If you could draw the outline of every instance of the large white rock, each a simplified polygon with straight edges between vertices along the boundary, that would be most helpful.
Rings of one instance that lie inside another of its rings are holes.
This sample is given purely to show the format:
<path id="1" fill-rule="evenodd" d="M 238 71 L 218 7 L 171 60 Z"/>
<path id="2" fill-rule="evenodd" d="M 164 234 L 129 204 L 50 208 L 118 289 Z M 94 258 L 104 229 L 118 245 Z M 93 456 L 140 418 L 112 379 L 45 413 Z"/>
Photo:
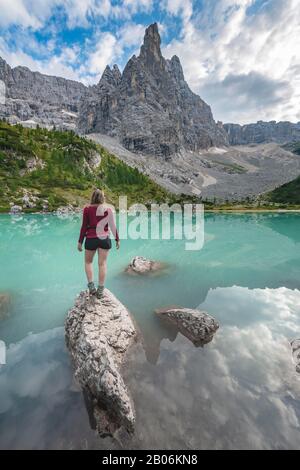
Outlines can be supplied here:
<path id="1" fill-rule="evenodd" d="M 138 337 L 136 328 L 128 311 L 109 290 L 105 289 L 103 297 L 100 301 L 83 290 L 77 298 L 74 307 L 69 311 L 65 323 L 66 343 L 72 357 L 75 370 L 75 376 L 92 403 L 93 413 L 98 431 L 102 435 L 111 434 L 121 426 L 129 432 L 134 432 L 135 416 L 134 406 L 121 374 L 121 369 L 131 345 L 135 343 Z"/>

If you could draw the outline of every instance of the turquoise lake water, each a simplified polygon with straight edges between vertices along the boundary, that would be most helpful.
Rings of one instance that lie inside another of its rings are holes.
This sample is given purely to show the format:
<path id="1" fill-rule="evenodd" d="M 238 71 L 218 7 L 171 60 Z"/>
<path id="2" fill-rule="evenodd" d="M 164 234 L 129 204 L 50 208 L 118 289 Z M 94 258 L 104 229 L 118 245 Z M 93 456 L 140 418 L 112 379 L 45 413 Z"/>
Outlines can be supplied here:
<path id="1" fill-rule="evenodd" d="M 132 312 L 143 334 L 143 352 L 133 359 L 126 373 L 127 382 L 134 400 L 137 414 L 136 434 L 124 447 L 151 449 L 187 449 L 218 448 L 284 449 L 300 447 L 300 375 L 296 373 L 289 342 L 300 335 L 300 214 L 205 214 L 205 244 L 201 251 L 185 251 L 184 240 L 123 240 L 119 252 L 113 249 L 109 256 L 107 286 Z M 93 448 L 97 449 L 119 448 L 121 444 L 109 438 L 100 439 L 91 428 L 82 393 L 74 381 L 69 357 L 64 344 L 63 322 L 67 311 L 73 304 L 75 296 L 86 284 L 83 268 L 83 254 L 76 251 L 80 217 L 61 218 L 53 215 L 30 215 L 18 216 L 0 215 L 0 292 L 9 293 L 11 300 L 8 317 L 0 319 L 0 339 L 7 345 L 7 364 L 0 367 L 0 448 Z M 154 309 L 171 304 L 204 309 L 220 322 L 220 328 L 210 344 L 197 348 L 186 338 L 161 322 L 153 313 Z M 132 257 L 138 254 L 166 262 L 169 268 L 159 276 L 145 277 L 125 275 L 124 269 Z"/>

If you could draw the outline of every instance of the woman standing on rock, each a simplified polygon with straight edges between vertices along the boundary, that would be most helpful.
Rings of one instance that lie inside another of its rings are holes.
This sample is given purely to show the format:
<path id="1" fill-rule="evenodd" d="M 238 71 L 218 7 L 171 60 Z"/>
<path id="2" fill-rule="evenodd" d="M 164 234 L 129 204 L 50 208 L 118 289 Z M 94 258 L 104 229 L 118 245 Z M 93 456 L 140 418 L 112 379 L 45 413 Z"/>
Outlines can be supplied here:
<path id="1" fill-rule="evenodd" d="M 109 236 L 109 228 L 112 232 L 116 242 L 116 248 L 119 249 L 120 243 L 112 209 L 105 206 L 105 199 L 104 192 L 99 189 L 95 189 L 92 195 L 90 205 L 86 206 L 83 211 L 83 219 L 78 244 L 78 250 L 82 252 L 82 244 L 85 237 L 85 270 L 88 282 L 88 287 L 90 294 L 95 295 L 100 299 L 103 294 L 105 280 L 107 268 L 107 258 L 111 245 L 111 240 Z M 93 281 L 93 259 L 97 250 L 98 252 L 99 284 L 97 290 Z"/>

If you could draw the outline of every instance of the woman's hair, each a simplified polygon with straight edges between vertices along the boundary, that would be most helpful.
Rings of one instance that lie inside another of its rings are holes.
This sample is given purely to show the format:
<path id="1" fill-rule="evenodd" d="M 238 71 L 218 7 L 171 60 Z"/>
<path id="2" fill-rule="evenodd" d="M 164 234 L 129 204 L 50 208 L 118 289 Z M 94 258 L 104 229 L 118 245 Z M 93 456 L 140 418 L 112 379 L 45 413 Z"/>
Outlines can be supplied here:
<path id="1" fill-rule="evenodd" d="M 91 204 L 103 204 L 105 201 L 105 196 L 103 190 L 97 189 L 95 189 L 92 194 L 91 199 Z"/>

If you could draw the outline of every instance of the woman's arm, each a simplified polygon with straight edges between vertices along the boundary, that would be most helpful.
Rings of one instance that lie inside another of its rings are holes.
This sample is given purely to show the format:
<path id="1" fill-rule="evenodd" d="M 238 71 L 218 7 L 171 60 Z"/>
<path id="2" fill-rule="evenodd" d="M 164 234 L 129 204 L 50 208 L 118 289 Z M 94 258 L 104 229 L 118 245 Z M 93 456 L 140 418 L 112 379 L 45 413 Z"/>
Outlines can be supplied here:
<path id="1" fill-rule="evenodd" d="M 114 237 L 116 242 L 117 248 L 119 248 L 119 246 L 120 242 L 118 233 L 115 222 L 113 211 L 112 211 L 110 207 L 108 210 L 108 224 L 111 231 Z"/>
<path id="2" fill-rule="evenodd" d="M 80 245 L 82 244 L 85 237 L 88 226 L 88 209 L 86 206 L 83 211 L 82 225 L 81 227 L 80 234 L 78 242 Z"/>

